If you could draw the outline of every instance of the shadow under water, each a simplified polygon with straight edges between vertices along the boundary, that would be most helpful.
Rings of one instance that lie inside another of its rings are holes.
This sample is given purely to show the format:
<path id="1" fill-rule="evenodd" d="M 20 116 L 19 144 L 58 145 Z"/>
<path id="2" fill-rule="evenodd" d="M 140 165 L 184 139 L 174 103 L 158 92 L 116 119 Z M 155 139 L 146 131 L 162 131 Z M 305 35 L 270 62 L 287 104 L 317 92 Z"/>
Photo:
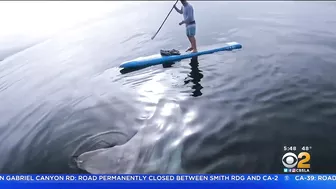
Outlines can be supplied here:
<path id="1" fill-rule="evenodd" d="M 153 65 L 148 65 L 150 66 L 144 66 L 133 68 L 124 68 L 120 70 L 121 75 L 122 74 L 125 74 L 136 71 L 147 68 L 147 67 L 151 67 Z M 173 64 L 175 64 L 175 62 L 165 62 L 167 63 L 163 63 L 162 66 L 163 68 L 167 68 L 172 67 Z"/>

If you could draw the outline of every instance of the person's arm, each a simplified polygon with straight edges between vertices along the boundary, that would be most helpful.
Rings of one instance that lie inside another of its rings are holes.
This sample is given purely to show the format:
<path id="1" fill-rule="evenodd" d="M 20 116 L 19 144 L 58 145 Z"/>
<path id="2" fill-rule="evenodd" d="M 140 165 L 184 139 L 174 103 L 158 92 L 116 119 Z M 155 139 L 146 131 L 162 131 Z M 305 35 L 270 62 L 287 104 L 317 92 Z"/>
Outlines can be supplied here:
<path id="1" fill-rule="evenodd" d="M 174 8 L 178 13 L 183 14 L 183 9 L 182 8 L 180 9 L 177 8 L 175 4 L 174 7 Z"/>

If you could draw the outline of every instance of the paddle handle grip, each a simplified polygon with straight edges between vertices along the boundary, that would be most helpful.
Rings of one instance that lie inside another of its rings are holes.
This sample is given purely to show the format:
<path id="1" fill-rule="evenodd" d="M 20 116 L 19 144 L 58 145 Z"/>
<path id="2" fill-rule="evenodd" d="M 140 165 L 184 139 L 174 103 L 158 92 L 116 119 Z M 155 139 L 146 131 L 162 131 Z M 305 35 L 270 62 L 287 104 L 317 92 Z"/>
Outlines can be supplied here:
<path id="1" fill-rule="evenodd" d="M 159 32 L 164 24 L 171 13 L 174 8 L 175 5 L 177 4 L 178 0 L 177 0 L 173 6 L 168 14 L 161 25 L 157 31 L 151 39 L 153 40 Z"/>

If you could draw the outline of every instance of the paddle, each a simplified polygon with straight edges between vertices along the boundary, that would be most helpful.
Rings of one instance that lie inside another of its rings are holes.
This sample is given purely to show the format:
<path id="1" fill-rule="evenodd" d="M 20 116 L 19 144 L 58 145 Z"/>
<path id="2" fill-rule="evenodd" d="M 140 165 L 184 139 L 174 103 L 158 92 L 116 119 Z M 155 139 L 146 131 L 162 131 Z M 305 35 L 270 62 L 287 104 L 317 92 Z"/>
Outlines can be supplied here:
<path id="1" fill-rule="evenodd" d="M 156 36 L 164 24 L 167 19 L 174 8 L 175 5 L 177 4 L 178 0 L 177 0 L 170 11 L 161 25 L 155 34 L 151 39 L 153 40 Z"/>

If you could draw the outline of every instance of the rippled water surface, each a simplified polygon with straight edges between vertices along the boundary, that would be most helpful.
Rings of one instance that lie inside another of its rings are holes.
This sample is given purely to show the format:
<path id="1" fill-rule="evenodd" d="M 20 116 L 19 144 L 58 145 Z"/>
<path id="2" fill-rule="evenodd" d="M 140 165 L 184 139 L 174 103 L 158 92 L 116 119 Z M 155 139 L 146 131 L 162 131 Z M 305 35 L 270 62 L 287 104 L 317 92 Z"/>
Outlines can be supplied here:
<path id="1" fill-rule="evenodd" d="M 79 14 L 64 1 L 62 7 L 68 7 L 68 16 L 55 16 L 46 9 L 35 17 L 28 17 L 25 22 L 33 22 L 42 15 L 46 17 L 44 21 L 24 26 L 7 21 L 0 39 L 0 105 L 0 173 L 66 173 L 87 171 L 91 173 L 279 173 L 283 171 L 282 159 L 284 146 L 311 147 L 311 171 L 318 173 L 332 173 L 336 153 L 336 11 L 336 3 L 332 2 L 193 2 L 197 26 L 197 41 L 199 50 L 221 47 L 226 42 L 235 41 L 244 45 L 241 50 L 230 52 L 221 52 L 180 61 L 167 68 L 159 65 L 125 73 L 118 68 L 119 64 L 125 61 L 158 53 L 160 49 L 186 49 L 188 45 L 184 27 L 177 24 L 183 18 L 174 11 L 154 40 L 150 40 L 172 6 L 172 2 L 101 2 L 97 8 L 90 4 Z M 10 19 L 22 20 L 23 14 L 8 11 Z M 62 20 L 68 24 L 50 29 L 53 23 L 63 23 Z M 84 7 L 85 2 L 71 2 L 73 6 Z M 11 7 L 26 6 L 18 2 Z M 45 2 L 39 2 L 45 6 L 54 7 Z M 73 14 L 79 18 L 72 22 Z M 93 12 L 92 17 L 83 18 Z M 14 30 L 22 32 L 14 35 Z"/>

